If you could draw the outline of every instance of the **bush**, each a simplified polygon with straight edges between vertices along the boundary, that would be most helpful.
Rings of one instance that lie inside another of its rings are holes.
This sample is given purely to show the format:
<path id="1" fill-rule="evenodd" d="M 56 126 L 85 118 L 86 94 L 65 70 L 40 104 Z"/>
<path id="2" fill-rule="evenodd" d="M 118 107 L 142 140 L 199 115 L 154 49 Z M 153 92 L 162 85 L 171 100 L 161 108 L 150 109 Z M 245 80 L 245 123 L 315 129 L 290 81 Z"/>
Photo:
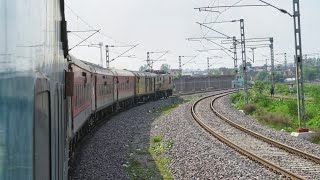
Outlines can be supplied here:
<path id="1" fill-rule="evenodd" d="M 319 145 L 320 141 L 320 128 L 318 128 L 315 132 L 315 133 L 310 139 L 310 141 L 314 143 L 318 143 Z"/>
<path id="2" fill-rule="evenodd" d="M 254 102 L 259 104 L 264 107 L 268 107 L 270 105 L 271 101 L 268 97 L 264 95 L 259 95 L 259 94 L 255 96 L 253 100 Z"/>
<path id="3" fill-rule="evenodd" d="M 254 112 L 254 110 L 255 112 L 257 108 L 256 107 L 254 104 L 249 104 L 245 105 L 241 108 L 244 110 L 245 114 L 250 114 Z"/>
<path id="4" fill-rule="evenodd" d="M 293 116 L 297 116 L 298 114 L 298 109 L 297 102 L 296 102 L 292 100 L 288 102 L 288 108 L 289 114 Z"/>
<path id="5" fill-rule="evenodd" d="M 288 127 L 292 125 L 292 122 L 288 116 L 281 114 L 265 112 L 260 112 L 259 117 L 262 120 L 267 123 L 272 125 L 284 127 Z"/>

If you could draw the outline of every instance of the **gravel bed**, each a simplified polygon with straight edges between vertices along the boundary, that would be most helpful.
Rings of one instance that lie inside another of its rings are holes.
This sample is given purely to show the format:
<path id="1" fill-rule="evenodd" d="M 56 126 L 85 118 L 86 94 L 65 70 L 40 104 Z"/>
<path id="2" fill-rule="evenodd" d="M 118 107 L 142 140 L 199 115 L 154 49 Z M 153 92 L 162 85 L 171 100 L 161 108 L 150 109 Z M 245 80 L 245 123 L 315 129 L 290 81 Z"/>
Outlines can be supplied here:
<path id="1" fill-rule="evenodd" d="M 218 106 L 217 109 L 222 114 L 231 120 L 255 132 L 257 132 L 268 137 L 273 139 L 279 142 L 283 143 L 301 150 L 315 155 L 319 157 L 320 157 L 320 146 L 316 144 L 314 144 L 306 140 L 303 140 L 290 135 L 290 133 L 278 131 L 267 127 L 260 123 L 255 119 L 251 118 L 253 117 L 248 116 L 231 106 L 229 99 L 230 98 L 226 96 L 217 100 L 217 104 L 219 104 L 219 108 Z"/>
<path id="2" fill-rule="evenodd" d="M 88 137 L 84 141 L 77 150 L 75 167 L 74 167 L 71 179 L 75 180 L 94 179 L 100 180 L 103 179 L 129 179 L 128 175 L 125 170 L 125 165 L 127 162 L 127 157 L 130 152 L 129 144 L 138 139 L 143 139 L 150 134 L 150 129 L 155 119 L 154 113 L 151 112 L 156 108 L 160 108 L 172 104 L 172 99 L 166 99 L 147 103 L 133 108 L 132 108 L 113 117 L 108 121 L 104 123 Z"/>
<path id="3" fill-rule="evenodd" d="M 172 149 L 167 153 L 170 158 L 170 170 L 174 179 L 279 179 L 279 176 L 271 172 L 259 164 L 252 161 L 228 147 L 210 135 L 199 126 L 191 116 L 190 110 L 192 102 L 180 106 L 167 116 L 164 117 L 154 123 L 154 127 L 150 133 L 156 135 L 161 133 L 166 141 L 172 140 L 174 144 Z"/>
<path id="4" fill-rule="evenodd" d="M 161 136 L 165 142 L 172 141 L 173 145 L 171 149 L 165 152 L 170 161 L 169 166 L 173 179 L 279 179 L 279 176 L 267 170 L 259 164 L 252 161 L 215 139 L 200 127 L 191 116 L 190 109 L 193 102 L 194 101 L 181 105 L 166 116 L 156 117 L 153 112 L 155 108 L 159 108 L 167 106 L 173 103 L 172 98 L 158 101 L 151 102 L 132 108 L 113 117 L 108 121 L 104 123 L 85 139 L 77 150 L 75 164 L 71 178 L 75 180 L 82 179 L 130 179 L 126 171 L 126 165 L 128 162 L 128 156 L 132 156 L 130 144 L 139 140 L 147 139 L 151 136 Z M 209 93 L 199 95 L 183 96 L 188 99 L 196 99 Z"/>

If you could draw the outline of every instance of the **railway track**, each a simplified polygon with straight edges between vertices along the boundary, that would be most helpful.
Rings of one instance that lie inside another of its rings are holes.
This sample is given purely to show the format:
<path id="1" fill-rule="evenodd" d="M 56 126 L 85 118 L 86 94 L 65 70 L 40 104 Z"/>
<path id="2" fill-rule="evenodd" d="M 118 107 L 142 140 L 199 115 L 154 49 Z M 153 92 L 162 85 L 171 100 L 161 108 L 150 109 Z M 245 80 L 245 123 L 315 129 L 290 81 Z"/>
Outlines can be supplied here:
<path id="1" fill-rule="evenodd" d="M 215 108 L 215 101 L 219 98 L 235 92 L 234 90 L 210 96 L 203 97 L 194 103 L 191 109 L 192 115 L 199 125 L 212 135 L 230 147 L 253 160 L 258 162 L 275 172 L 291 179 L 320 179 L 320 158 L 278 142 L 243 127 L 235 123 L 218 112 Z M 214 113 L 205 113 L 204 109 L 211 111 Z"/>

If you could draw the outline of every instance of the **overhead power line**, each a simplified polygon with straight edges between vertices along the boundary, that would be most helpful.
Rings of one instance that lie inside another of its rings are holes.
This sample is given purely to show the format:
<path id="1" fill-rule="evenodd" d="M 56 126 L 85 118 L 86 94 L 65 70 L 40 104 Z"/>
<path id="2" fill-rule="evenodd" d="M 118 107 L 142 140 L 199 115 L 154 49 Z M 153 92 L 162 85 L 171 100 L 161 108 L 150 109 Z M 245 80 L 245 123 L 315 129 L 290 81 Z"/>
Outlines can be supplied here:
<path id="1" fill-rule="evenodd" d="M 69 6 L 65 3 L 65 6 L 69 9 L 72 14 L 73 14 L 85 24 L 94 31 L 94 30 L 98 28 L 95 28 L 86 21 L 78 14 Z M 100 36 L 101 35 L 116 42 L 127 45 L 129 44 L 116 40 L 113 38 L 107 35 L 101 30 L 99 32 Z"/>
<path id="2" fill-rule="evenodd" d="M 216 22 L 223 13 L 224 13 L 232 7 L 238 4 L 244 0 L 240 0 L 231 5 L 231 7 L 227 8 L 221 12 L 219 13 L 214 22 Z M 209 32 L 209 30 L 204 34 L 203 35 L 203 36 L 207 36 Z M 212 28 L 214 24 L 212 24 L 211 28 Z"/>
<path id="3" fill-rule="evenodd" d="M 101 30 L 98 30 L 86 38 L 84 39 L 80 42 L 68 50 L 68 51 L 72 51 L 71 50 L 79 45 L 94 35 L 100 31 Z"/>
<path id="4" fill-rule="evenodd" d="M 283 13 L 287 14 L 292 17 L 294 16 L 285 10 L 277 7 L 269 3 L 262 0 L 259 0 L 259 1 L 264 3 L 267 4 L 267 5 L 272 7 L 278 10 Z"/>

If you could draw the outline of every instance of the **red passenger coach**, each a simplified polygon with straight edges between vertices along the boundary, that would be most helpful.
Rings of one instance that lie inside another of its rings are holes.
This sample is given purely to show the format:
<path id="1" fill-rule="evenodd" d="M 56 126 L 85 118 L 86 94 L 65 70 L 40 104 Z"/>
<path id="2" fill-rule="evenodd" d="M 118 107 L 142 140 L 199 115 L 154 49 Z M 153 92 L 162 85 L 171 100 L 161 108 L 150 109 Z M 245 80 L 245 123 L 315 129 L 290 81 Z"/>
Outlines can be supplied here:
<path id="1" fill-rule="evenodd" d="M 96 73 L 95 74 L 95 93 L 94 101 L 95 103 L 93 108 L 95 108 L 95 112 L 98 117 L 98 118 L 107 115 L 107 113 L 111 114 L 112 113 L 113 103 L 113 94 L 114 90 L 113 77 L 113 72 L 107 69 L 94 67 Z"/>
<path id="2" fill-rule="evenodd" d="M 94 84 L 93 78 L 92 67 L 85 64 L 79 60 L 75 58 L 72 57 L 71 61 L 69 65 L 69 70 L 74 73 L 73 74 L 73 92 L 73 96 L 71 96 L 71 116 L 72 118 L 71 127 L 73 135 L 72 136 L 76 135 L 76 134 L 91 116 L 92 108 L 92 98 L 93 82 Z"/>
<path id="3" fill-rule="evenodd" d="M 129 71 L 125 70 L 117 70 L 113 69 L 112 71 L 114 75 L 114 103 L 117 109 L 118 108 L 124 108 L 134 103 L 134 77 L 135 77 L 133 73 Z"/>

